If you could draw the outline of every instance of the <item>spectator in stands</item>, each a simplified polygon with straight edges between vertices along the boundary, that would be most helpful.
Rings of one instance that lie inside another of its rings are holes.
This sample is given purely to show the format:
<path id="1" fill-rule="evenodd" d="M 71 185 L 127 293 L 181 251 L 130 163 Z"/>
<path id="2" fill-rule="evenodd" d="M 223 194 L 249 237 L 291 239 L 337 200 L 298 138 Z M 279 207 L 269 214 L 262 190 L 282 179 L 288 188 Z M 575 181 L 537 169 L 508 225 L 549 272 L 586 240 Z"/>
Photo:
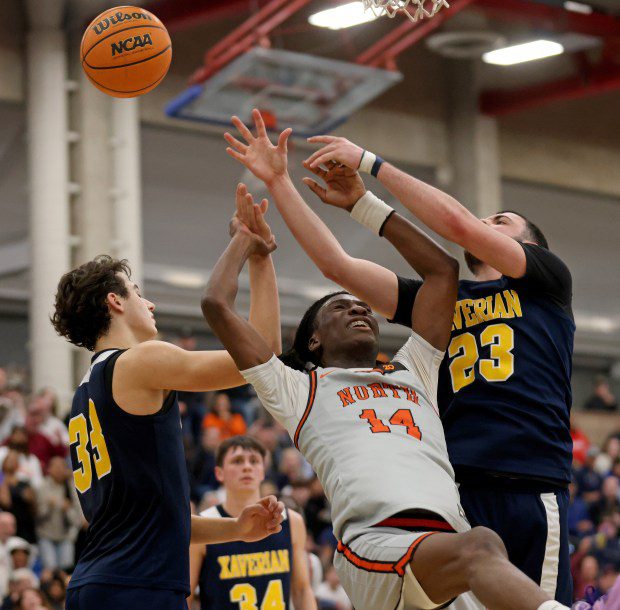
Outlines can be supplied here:
<path id="1" fill-rule="evenodd" d="M 202 424 L 202 429 L 213 427 L 218 429 L 220 433 L 220 437 L 222 441 L 237 435 L 245 435 L 247 427 L 242 415 L 232 413 L 232 408 L 230 400 L 227 394 L 223 392 L 218 392 L 215 396 L 211 410 L 204 418 Z"/>
<path id="2" fill-rule="evenodd" d="M 41 588 L 51 609 L 52 610 L 64 610 L 66 598 L 66 588 L 67 574 L 59 569 L 52 571 L 46 571 L 41 578 Z"/>
<path id="3" fill-rule="evenodd" d="M 588 505 L 592 505 L 600 500 L 601 496 L 602 477 L 593 469 L 594 462 L 600 451 L 595 447 L 591 447 L 587 453 L 583 466 L 575 471 L 575 478 L 577 482 L 580 496 Z"/>
<path id="4" fill-rule="evenodd" d="M 0 512 L 0 600 L 4 599 L 8 592 L 9 579 L 11 568 L 10 556 L 7 547 L 7 543 L 9 539 L 16 534 L 16 523 L 14 515 L 11 512 Z"/>
<path id="5" fill-rule="evenodd" d="M 574 596 L 577 600 L 585 598 L 587 589 L 591 587 L 597 591 L 599 571 L 599 566 L 598 561 L 594 555 L 589 554 L 591 546 L 591 539 L 587 538 L 582 541 L 578 551 L 573 556 L 571 563 L 571 569 L 574 581 Z"/>
<path id="6" fill-rule="evenodd" d="M 574 413 L 571 413 L 570 420 L 570 433 L 573 443 L 573 467 L 581 467 L 585 463 L 587 454 L 590 447 L 590 441 L 587 435 L 576 424 Z"/>
<path id="7" fill-rule="evenodd" d="M 18 536 L 32 542 L 36 542 L 34 517 L 36 509 L 36 497 L 35 492 L 27 479 L 23 478 L 18 472 L 19 460 L 19 453 L 14 450 L 9 450 L 2 462 L 2 479 L 0 483 L 0 508 L 11 512 L 16 518 L 16 532 Z"/>
<path id="8" fill-rule="evenodd" d="M 577 483 L 573 480 L 569 485 L 570 501 L 568 511 L 568 521 L 569 535 L 574 538 L 580 539 L 585 535 L 593 533 L 594 529 L 594 525 L 591 520 L 587 504 L 578 495 Z"/>
<path id="9" fill-rule="evenodd" d="M 325 580 L 317 587 L 316 594 L 317 599 L 322 602 L 325 601 L 333 603 L 336 610 L 352 610 L 352 605 L 344 589 L 341 584 L 337 573 L 334 567 L 330 566 L 327 570 L 325 576 Z"/>
<path id="10" fill-rule="evenodd" d="M 69 445 L 69 438 L 68 429 L 61 419 L 57 417 L 58 401 L 56 393 L 51 388 L 46 388 L 38 393 L 34 400 L 42 413 L 43 419 L 39 428 L 39 432 L 48 438 L 53 447 L 58 448 L 59 453 Z"/>
<path id="11" fill-rule="evenodd" d="M 202 430 L 201 445 L 190 464 L 190 483 L 192 494 L 192 498 L 199 503 L 206 492 L 215 490 L 220 486 L 215 476 L 216 456 L 216 451 L 221 439 L 219 429 L 215 427 L 209 427 Z"/>
<path id="12" fill-rule="evenodd" d="M 302 470 L 303 466 L 303 456 L 294 448 L 290 447 L 283 450 L 281 454 L 278 470 L 278 474 L 275 482 L 280 490 L 298 481 L 302 481 L 306 478 Z"/>
<path id="13" fill-rule="evenodd" d="M 601 498 L 590 506 L 590 514 L 592 521 L 596 524 L 600 524 L 605 517 L 612 517 L 616 515 L 620 516 L 619 481 L 615 476 L 608 476 L 603 480 L 601 488 Z"/>
<path id="14" fill-rule="evenodd" d="M 590 411 L 602 411 L 613 412 L 617 410 L 618 406 L 618 402 L 611 390 L 608 379 L 604 376 L 599 375 L 595 377 L 593 394 L 588 398 L 584 405 L 584 409 Z"/>
<path id="15" fill-rule="evenodd" d="M 41 558 L 44 568 L 53 569 L 59 568 L 65 570 L 74 566 L 74 543 L 81 520 L 81 511 L 78 498 L 72 480 L 72 475 L 64 458 L 55 457 L 50 460 L 48 474 L 38 491 L 37 512 L 37 527 L 38 541 Z"/>
<path id="16" fill-rule="evenodd" d="M 604 477 L 610 474 L 615 463 L 620 457 L 620 439 L 615 435 L 611 435 L 607 439 L 600 454 L 597 456 L 593 465 L 594 470 L 599 474 Z"/>
<path id="17" fill-rule="evenodd" d="M 35 398 L 29 403 L 24 427 L 28 435 L 28 449 L 31 454 L 37 458 L 43 471 L 46 472 L 50 459 L 56 456 L 65 457 L 67 456 L 68 443 L 53 444 L 49 437 L 41 432 L 41 427 L 45 421 L 45 408 L 43 404 L 43 400 L 39 398 Z"/>
<path id="18" fill-rule="evenodd" d="M 35 489 L 39 487 L 43 479 L 41 464 L 38 458 L 30 452 L 29 445 L 29 436 L 25 427 L 18 426 L 14 428 L 7 440 L 6 446 L 0 447 L 0 467 L 3 463 L 5 458 L 11 450 L 17 452 L 18 456 L 18 465 L 17 474 L 21 480 L 28 482 Z"/>
<path id="19" fill-rule="evenodd" d="M 15 609 L 18 610 L 49 610 L 49 606 L 44 598 L 43 594 L 37 588 L 26 588 L 21 594 L 18 599 Z"/>
<path id="20" fill-rule="evenodd" d="M 15 609 L 23 592 L 27 589 L 32 588 L 36 590 L 39 585 L 39 581 L 33 572 L 28 568 L 22 568 L 14 571 L 10 578 L 9 587 L 9 591 L 7 595 L 4 599 L 0 610 L 13 610 Z"/>

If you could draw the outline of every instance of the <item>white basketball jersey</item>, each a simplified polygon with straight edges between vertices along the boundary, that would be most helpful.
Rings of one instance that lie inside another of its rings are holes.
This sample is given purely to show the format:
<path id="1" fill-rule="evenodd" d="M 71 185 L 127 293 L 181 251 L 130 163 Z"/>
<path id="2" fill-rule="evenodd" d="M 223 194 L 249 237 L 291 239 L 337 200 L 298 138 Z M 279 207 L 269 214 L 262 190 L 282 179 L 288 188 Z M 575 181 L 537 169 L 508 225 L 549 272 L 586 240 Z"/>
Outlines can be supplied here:
<path id="1" fill-rule="evenodd" d="M 254 385 L 264 405 L 288 430 L 300 450 L 313 467 L 332 506 L 332 520 L 336 537 L 346 542 L 362 530 L 404 510 L 422 509 L 438 513 L 458 531 L 468 529 L 459 505 L 459 497 L 446 447 L 443 429 L 436 407 L 437 370 L 444 355 L 414 334 L 397 355 L 393 364 L 377 369 L 318 368 L 308 375 L 288 368 L 275 358 L 242 374 Z"/>

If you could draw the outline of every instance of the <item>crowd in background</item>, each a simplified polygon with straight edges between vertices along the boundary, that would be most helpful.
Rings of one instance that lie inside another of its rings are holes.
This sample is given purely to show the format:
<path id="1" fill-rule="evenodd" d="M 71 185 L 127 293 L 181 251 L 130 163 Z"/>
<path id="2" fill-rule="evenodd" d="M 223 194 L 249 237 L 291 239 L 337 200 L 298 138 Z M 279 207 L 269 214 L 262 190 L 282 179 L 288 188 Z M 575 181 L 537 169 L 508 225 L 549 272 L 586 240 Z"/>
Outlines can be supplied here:
<path id="1" fill-rule="evenodd" d="M 69 440 L 66 423 L 57 416 L 57 401 L 53 390 L 47 389 L 34 394 L 26 394 L 27 380 L 23 371 L 0 368 L 0 610 L 63 609 L 67 580 L 84 540 L 86 526 L 73 485 L 71 469 L 67 460 Z M 224 501 L 223 492 L 215 478 L 215 453 L 220 442 L 233 435 L 248 434 L 258 439 L 268 450 L 265 479 L 261 491 L 262 495 L 277 494 L 289 507 L 303 514 L 307 525 L 313 588 L 322 608 L 350 610 L 350 605 L 331 563 L 336 541 L 332 533 L 329 504 L 311 467 L 294 448 L 285 430 L 263 409 L 249 386 L 225 392 L 206 394 L 180 392 L 179 397 L 193 509 L 199 511 Z M 571 544 L 571 568 L 574 579 L 576 600 L 583 598 L 589 586 L 597 593 L 605 593 L 620 573 L 620 428 L 613 430 L 602 447 L 596 447 L 579 427 L 571 426 L 574 445 L 573 480 L 570 487 L 569 527 Z M 618 405 L 605 379 L 597 379 L 595 392 L 586 405 L 588 409 L 613 412 Z M 179 342 L 187 349 L 195 349 L 195 340 L 186 338 Z"/>

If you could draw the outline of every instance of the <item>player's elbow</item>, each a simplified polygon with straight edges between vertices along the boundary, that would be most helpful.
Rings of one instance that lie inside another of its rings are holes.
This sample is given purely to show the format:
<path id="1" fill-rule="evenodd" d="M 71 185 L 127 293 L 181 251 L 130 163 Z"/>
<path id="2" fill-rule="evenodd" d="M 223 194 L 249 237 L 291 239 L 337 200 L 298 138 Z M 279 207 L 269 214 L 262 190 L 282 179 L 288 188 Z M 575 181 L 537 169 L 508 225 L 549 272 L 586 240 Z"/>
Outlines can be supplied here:
<path id="1" fill-rule="evenodd" d="M 201 299 L 201 308 L 203 315 L 212 327 L 216 324 L 218 320 L 222 318 L 225 313 L 231 308 L 222 297 L 207 288 Z"/>
<path id="2" fill-rule="evenodd" d="M 460 265 L 458 260 L 454 257 L 446 253 L 443 260 L 442 264 L 443 274 L 449 279 L 458 282 L 460 269 Z"/>
<path id="3" fill-rule="evenodd" d="M 342 286 L 346 283 L 348 266 L 348 261 L 346 257 L 334 259 L 323 262 L 319 267 L 324 277 L 336 284 Z"/>
<path id="4" fill-rule="evenodd" d="M 467 215 L 463 214 L 461 208 L 450 208 L 444 211 L 444 218 L 442 219 L 442 223 L 446 230 L 446 237 L 451 241 L 465 247 L 466 244 L 471 231 L 471 220 Z"/>

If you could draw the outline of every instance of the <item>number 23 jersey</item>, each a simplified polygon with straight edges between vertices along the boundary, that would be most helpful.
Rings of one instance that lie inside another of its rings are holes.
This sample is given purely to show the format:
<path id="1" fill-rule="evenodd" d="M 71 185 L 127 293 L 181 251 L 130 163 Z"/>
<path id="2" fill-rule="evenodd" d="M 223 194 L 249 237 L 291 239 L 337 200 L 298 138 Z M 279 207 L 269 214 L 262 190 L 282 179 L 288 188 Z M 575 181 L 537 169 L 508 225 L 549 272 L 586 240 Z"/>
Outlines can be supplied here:
<path id="1" fill-rule="evenodd" d="M 553 481 L 562 486 L 570 481 L 572 446 L 569 429 L 569 415 L 572 398 L 570 381 L 575 326 L 571 310 L 572 280 L 568 268 L 556 255 L 541 247 L 531 244 L 522 244 L 526 257 L 526 272 L 522 278 L 503 277 L 490 281 L 460 281 L 450 344 L 440 370 L 438 397 L 450 458 L 459 482 L 476 471 L 497 472 Z M 410 327 L 412 307 L 420 282 L 399 278 L 399 302 L 394 322 Z"/>
<path id="2" fill-rule="evenodd" d="M 317 368 L 308 374 L 288 367 L 275 357 L 263 364 L 242 372 L 246 380 L 252 384 L 266 409 L 286 428 L 295 444 L 314 468 L 330 502 L 335 537 L 346 542 L 365 529 L 403 510 L 422 509 L 438 513 L 458 531 L 463 522 L 453 471 L 448 459 L 443 429 L 436 407 L 437 373 L 444 354 L 413 333 L 391 364 L 374 369 Z"/>

